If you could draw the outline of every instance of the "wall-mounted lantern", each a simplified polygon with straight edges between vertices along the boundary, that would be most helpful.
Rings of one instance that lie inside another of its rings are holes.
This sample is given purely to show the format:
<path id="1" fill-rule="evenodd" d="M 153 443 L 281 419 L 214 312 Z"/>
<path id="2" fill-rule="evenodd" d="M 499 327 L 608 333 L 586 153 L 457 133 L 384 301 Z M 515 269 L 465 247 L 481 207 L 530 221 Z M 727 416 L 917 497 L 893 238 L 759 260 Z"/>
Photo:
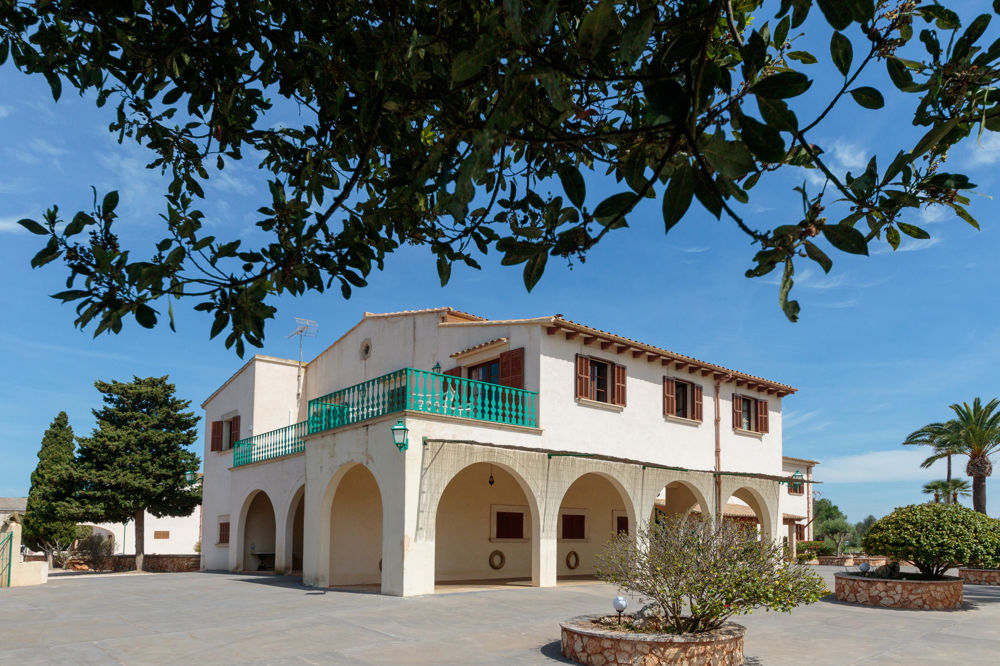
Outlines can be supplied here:
<path id="1" fill-rule="evenodd" d="M 436 373 L 440 373 L 441 371 L 441 366 L 439 362 L 435 362 L 435 363 L 432 367 L 432 371 Z"/>
<path id="2" fill-rule="evenodd" d="M 184 475 L 186 483 L 192 483 L 196 480 L 197 476 L 197 471 L 186 471 Z"/>
<path id="3" fill-rule="evenodd" d="M 395 425 L 391 427 L 393 442 L 397 447 L 400 452 L 407 450 L 408 446 L 408 429 L 401 418 L 399 419 Z"/>

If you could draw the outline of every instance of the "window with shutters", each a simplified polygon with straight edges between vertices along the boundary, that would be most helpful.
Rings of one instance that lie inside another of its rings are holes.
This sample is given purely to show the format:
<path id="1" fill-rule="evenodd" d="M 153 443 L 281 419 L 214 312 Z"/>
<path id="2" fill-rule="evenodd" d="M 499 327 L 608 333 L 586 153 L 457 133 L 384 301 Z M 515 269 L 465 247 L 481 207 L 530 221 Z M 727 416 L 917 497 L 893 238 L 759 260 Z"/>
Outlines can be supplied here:
<path id="1" fill-rule="evenodd" d="M 586 518 L 585 514 L 579 513 L 563 513 L 561 517 L 561 540 L 572 540 L 581 541 L 586 540 Z"/>
<path id="2" fill-rule="evenodd" d="M 665 416 L 673 417 L 697 421 L 703 421 L 703 390 L 700 385 L 664 376 L 663 383 L 663 412 Z"/>
<path id="3" fill-rule="evenodd" d="M 788 486 L 788 491 L 789 495 L 798 495 L 800 496 L 804 494 L 804 482 L 790 482 Z"/>
<path id="4" fill-rule="evenodd" d="M 575 395 L 577 400 L 586 400 L 624 407 L 626 403 L 627 371 L 625 366 L 602 359 L 578 354 L 576 358 Z"/>
<path id="5" fill-rule="evenodd" d="M 806 528 L 805 525 L 801 524 L 795 524 L 795 533 L 797 541 L 803 541 L 807 538 L 805 532 Z"/>
<path id="6" fill-rule="evenodd" d="M 225 451 L 233 448 L 236 442 L 240 440 L 242 436 L 241 432 L 240 415 L 235 415 L 228 419 L 221 420 L 212 422 L 210 428 L 210 451 Z"/>
<path id="7" fill-rule="evenodd" d="M 733 426 L 734 430 L 764 434 L 769 432 L 768 401 L 733 393 Z"/>
<path id="8" fill-rule="evenodd" d="M 229 544 L 230 540 L 230 522 L 227 520 L 218 522 L 218 544 Z"/>
<path id="9" fill-rule="evenodd" d="M 492 540 L 513 541 L 525 541 L 527 507 L 494 505 L 491 508 Z"/>
<path id="10" fill-rule="evenodd" d="M 629 521 L 627 512 L 620 510 L 614 510 L 612 513 L 614 529 L 617 535 L 628 534 L 629 532 Z"/>

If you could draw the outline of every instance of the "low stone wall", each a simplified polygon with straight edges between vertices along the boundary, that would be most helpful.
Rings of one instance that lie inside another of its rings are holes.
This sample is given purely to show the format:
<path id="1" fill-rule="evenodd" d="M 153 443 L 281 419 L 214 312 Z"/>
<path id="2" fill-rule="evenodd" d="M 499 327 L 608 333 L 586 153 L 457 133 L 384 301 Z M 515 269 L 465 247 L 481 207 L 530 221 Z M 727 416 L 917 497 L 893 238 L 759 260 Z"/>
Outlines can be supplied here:
<path id="1" fill-rule="evenodd" d="M 853 557 L 855 566 L 863 562 L 867 562 L 871 567 L 887 566 L 890 562 L 890 558 L 883 556 L 854 555 Z"/>
<path id="2" fill-rule="evenodd" d="M 965 584 L 984 585 L 1000 585 L 1000 569 L 958 568 L 959 576 Z"/>
<path id="3" fill-rule="evenodd" d="M 817 557 L 820 565 L 835 566 L 851 566 L 855 564 L 854 556 L 850 555 L 834 556 L 826 556 L 822 555 Z"/>
<path id="4" fill-rule="evenodd" d="M 841 573 L 835 573 L 835 595 L 838 600 L 856 604 L 897 608 L 925 610 L 948 610 L 960 607 L 963 602 L 963 579 L 952 577 L 938 581 L 901 580 L 864 577 Z"/>
<path id="5" fill-rule="evenodd" d="M 144 570 L 151 572 L 177 572 L 198 571 L 200 567 L 200 555 L 146 554 L 144 558 Z M 135 555 L 115 555 L 102 559 L 98 564 L 97 570 L 108 571 L 128 571 L 135 570 Z"/>
<path id="6" fill-rule="evenodd" d="M 561 624 L 562 655 L 578 663 L 599 666 L 609 664 L 629 664 L 647 666 L 658 664 L 685 664 L 689 666 L 738 666 L 744 663 L 743 651 L 745 627 L 734 623 L 728 623 L 719 629 L 701 634 L 649 634 L 609 631 L 594 626 L 590 623 L 601 616 L 594 615 L 576 617 Z"/>

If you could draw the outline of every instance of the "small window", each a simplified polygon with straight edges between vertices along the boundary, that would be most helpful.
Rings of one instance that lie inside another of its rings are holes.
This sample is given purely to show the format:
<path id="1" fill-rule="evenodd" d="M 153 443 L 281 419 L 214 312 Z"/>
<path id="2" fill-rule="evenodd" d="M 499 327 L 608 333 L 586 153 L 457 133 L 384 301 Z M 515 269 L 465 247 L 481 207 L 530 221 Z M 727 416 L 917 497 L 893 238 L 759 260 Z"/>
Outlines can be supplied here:
<path id="1" fill-rule="evenodd" d="M 223 544 L 228 544 L 230 541 L 230 521 L 219 522 L 219 532 L 218 543 Z"/>
<path id="2" fill-rule="evenodd" d="M 691 418 L 690 407 L 690 393 L 691 385 L 685 382 L 675 381 L 675 399 L 676 401 L 675 416 L 683 418 Z"/>
<path id="3" fill-rule="evenodd" d="M 562 514 L 562 539 L 567 540 L 586 540 L 586 519 L 585 515 L 579 514 Z"/>
<path id="4" fill-rule="evenodd" d="M 790 482 L 788 486 L 788 493 L 791 495 L 804 495 L 804 482 Z"/>
<path id="5" fill-rule="evenodd" d="M 170 531 L 154 531 L 153 538 L 159 540 L 166 539 L 170 539 Z"/>
<path id="6" fill-rule="evenodd" d="M 800 524 L 795 524 L 795 529 L 796 541 L 804 541 L 806 537 L 805 534 L 805 525 Z"/>
<path id="7" fill-rule="evenodd" d="M 741 400 L 742 404 L 741 409 L 741 429 L 749 431 L 753 431 L 755 430 L 753 421 L 755 409 L 754 401 L 752 398 L 742 397 Z"/>
<path id="8" fill-rule="evenodd" d="M 524 515 L 522 512 L 500 511 L 496 511 L 496 539 L 524 539 Z"/>
<path id="9" fill-rule="evenodd" d="M 616 534 L 621 535 L 626 535 L 629 533 L 628 522 L 628 516 L 617 516 L 616 521 Z"/>
<path id="10" fill-rule="evenodd" d="M 611 402 L 609 388 L 610 363 L 591 358 L 590 361 L 590 396 L 593 400 L 606 403 Z"/>

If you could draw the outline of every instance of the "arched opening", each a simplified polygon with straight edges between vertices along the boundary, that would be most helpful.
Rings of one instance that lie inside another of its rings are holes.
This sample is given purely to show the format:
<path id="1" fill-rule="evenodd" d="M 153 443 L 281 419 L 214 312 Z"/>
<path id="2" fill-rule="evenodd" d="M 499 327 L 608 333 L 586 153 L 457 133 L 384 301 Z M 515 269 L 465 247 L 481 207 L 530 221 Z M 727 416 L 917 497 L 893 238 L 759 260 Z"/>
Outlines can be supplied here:
<path id="1" fill-rule="evenodd" d="M 525 491 L 526 485 L 507 468 L 489 463 L 475 463 L 458 472 L 445 488 L 437 505 L 435 523 L 435 582 L 512 581 L 530 580 L 532 573 L 532 538 L 537 518 L 534 501 L 529 499 Z"/>
<path id="2" fill-rule="evenodd" d="M 660 492 L 654 502 L 654 507 L 651 520 L 655 520 L 658 515 L 687 515 L 694 514 L 709 515 L 707 502 L 696 488 L 682 481 L 675 481 L 666 485 Z"/>
<path id="3" fill-rule="evenodd" d="M 286 523 L 285 569 L 288 574 L 301 575 L 303 563 L 304 517 L 304 487 L 297 491 L 291 502 Z"/>
<path id="4" fill-rule="evenodd" d="M 628 533 L 634 529 L 634 520 L 623 491 L 607 477 L 594 473 L 587 473 L 578 478 L 567 490 L 562 499 L 557 520 L 557 557 L 556 568 L 557 578 L 593 577 L 595 573 L 596 556 L 613 537 L 620 533 Z"/>
<path id="5" fill-rule="evenodd" d="M 381 585 L 382 535 L 382 501 L 377 481 L 365 465 L 355 464 L 345 472 L 336 487 L 330 512 L 329 585 Z"/>
<path id="6" fill-rule="evenodd" d="M 273 571 L 275 563 L 275 540 L 276 530 L 275 515 L 271 501 L 267 494 L 262 491 L 256 491 L 247 509 L 243 530 L 243 540 L 242 569 L 246 571 Z"/>
<path id="7" fill-rule="evenodd" d="M 743 524 L 753 529 L 763 536 L 768 536 L 770 529 L 769 512 L 763 500 L 758 493 L 747 487 L 743 487 L 734 491 L 725 504 L 723 517 L 725 521 Z"/>

